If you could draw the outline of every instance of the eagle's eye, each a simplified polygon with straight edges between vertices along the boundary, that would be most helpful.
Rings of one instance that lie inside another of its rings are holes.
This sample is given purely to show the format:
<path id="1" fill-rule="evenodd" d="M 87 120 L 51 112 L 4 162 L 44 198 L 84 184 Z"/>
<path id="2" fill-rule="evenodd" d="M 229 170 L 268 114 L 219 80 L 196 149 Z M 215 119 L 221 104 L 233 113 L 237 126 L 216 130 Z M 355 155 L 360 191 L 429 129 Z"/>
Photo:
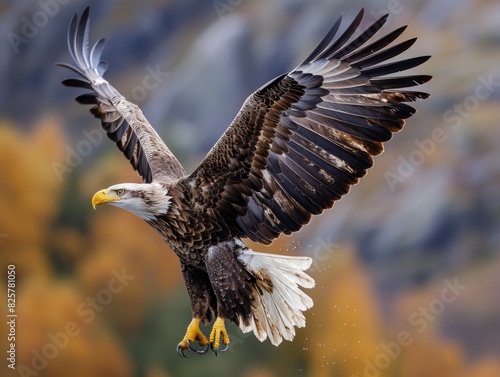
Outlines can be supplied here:
<path id="1" fill-rule="evenodd" d="M 118 189 L 116 192 L 116 193 L 118 196 L 122 196 L 125 192 L 125 190 L 123 189 Z"/>

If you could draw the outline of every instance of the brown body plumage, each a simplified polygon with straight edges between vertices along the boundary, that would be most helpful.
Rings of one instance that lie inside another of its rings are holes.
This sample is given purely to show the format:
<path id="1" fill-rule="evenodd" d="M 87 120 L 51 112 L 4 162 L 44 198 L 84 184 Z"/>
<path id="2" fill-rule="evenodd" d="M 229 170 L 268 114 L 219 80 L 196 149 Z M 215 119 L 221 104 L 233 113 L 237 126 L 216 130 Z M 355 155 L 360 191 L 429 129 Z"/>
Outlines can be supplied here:
<path id="1" fill-rule="evenodd" d="M 304 271 L 311 263 L 310 258 L 277 256 L 253 252 L 240 242 L 241 237 L 268 245 L 281 234 L 291 234 L 309 222 L 311 218 L 329 208 L 355 184 L 373 164 L 373 157 L 382 152 L 384 142 L 403 127 L 405 119 L 413 115 L 415 109 L 403 103 L 428 97 L 426 93 L 400 89 L 425 83 L 431 76 L 419 75 L 393 77 L 388 75 L 415 67 L 426 61 L 429 57 L 418 57 L 388 63 L 384 62 L 402 53 L 414 43 L 413 39 L 389 46 L 404 31 L 405 26 L 377 39 L 372 38 L 386 22 L 386 15 L 354 38 L 363 16 L 362 10 L 339 38 L 333 39 L 340 25 L 340 18 L 313 52 L 294 70 L 267 83 L 248 98 L 230 126 L 194 172 L 188 175 L 136 106 L 128 101 L 102 77 L 107 65 L 99 60 L 105 42 L 99 41 L 88 51 L 88 8 L 79 20 L 76 15 L 70 26 L 68 44 L 77 67 L 61 64 L 77 73 L 80 77 L 63 81 L 66 85 L 86 88 L 91 91 L 76 98 L 80 103 L 93 104 L 92 113 L 101 120 L 104 128 L 146 183 L 116 185 L 95 194 L 92 204 L 111 203 L 129 210 L 145 220 L 158 231 L 180 259 L 183 275 L 191 301 L 193 320 L 177 350 L 182 354 L 195 340 L 205 347 L 210 342 L 217 353 L 219 346 L 230 342 L 222 320 L 229 319 L 245 331 L 253 330 L 258 339 L 268 338 L 277 346 L 283 338 L 291 341 L 295 333 L 294 327 L 304 326 L 305 319 L 302 312 L 312 306 L 312 300 L 298 288 L 311 288 L 315 283 Z M 209 340 L 199 330 L 198 323 L 211 321 L 218 316 Z"/>

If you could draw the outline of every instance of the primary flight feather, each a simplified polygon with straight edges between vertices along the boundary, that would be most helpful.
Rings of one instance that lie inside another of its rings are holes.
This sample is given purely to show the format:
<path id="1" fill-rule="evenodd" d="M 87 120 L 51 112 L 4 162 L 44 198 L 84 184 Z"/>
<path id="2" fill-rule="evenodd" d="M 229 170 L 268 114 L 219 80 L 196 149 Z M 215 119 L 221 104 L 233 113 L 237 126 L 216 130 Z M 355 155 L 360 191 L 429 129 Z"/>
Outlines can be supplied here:
<path id="1" fill-rule="evenodd" d="M 89 10 L 88 6 L 79 19 L 75 14 L 69 27 L 68 46 L 76 66 L 60 63 L 79 76 L 62 82 L 68 86 L 84 88 L 87 92 L 75 98 L 79 103 L 93 105 L 90 112 L 101 120 L 102 127 L 145 182 L 118 184 L 97 192 L 92 199 L 93 206 L 109 203 L 132 212 L 156 229 L 179 258 L 192 309 L 192 320 L 176 350 L 182 357 L 187 348 L 204 355 L 210 346 L 217 355 L 227 349 L 230 341 L 224 323 L 227 318 L 246 332 L 251 331 L 262 341 L 269 337 L 272 344 L 279 345 L 283 339 L 293 340 L 296 328 L 305 326 L 304 312 L 314 304 L 301 288 L 313 288 L 314 280 L 304 272 L 311 264 L 311 258 L 274 255 L 251 251 L 240 239 L 245 238 L 268 245 L 281 234 L 291 234 L 309 222 L 311 218 L 329 208 L 363 177 L 392 134 L 402 129 L 406 119 L 416 111 L 405 103 L 429 97 L 426 93 L 402 89 L 426 83 L 432 77 L 425 75 L 390 76 L 420 65 L 430 57 L 424 56 L 388 62 L 412 46 L 416 38 L 392 44 L 404 32 L 405 26 L 375 38 L 387 19 L 386 14 L 362 32 L 358 31 L 364 12 L 360 12 L 342 34 L 335 38 L 341 23 L 341 16 L 317 47 L 297 68 L 274 79 L 249 96 L 229 127 L 193 173 L 188 175 L 136 105 L 128 101 L 102 77 L 108 65 L 100 59 L 105 44 L 102 38 L 89 49 Z M 209 323 L 216 319 L 208 339 L 200 330 L 199 323 Z M 195 341 L 203 348 L 195 348 Z"/>

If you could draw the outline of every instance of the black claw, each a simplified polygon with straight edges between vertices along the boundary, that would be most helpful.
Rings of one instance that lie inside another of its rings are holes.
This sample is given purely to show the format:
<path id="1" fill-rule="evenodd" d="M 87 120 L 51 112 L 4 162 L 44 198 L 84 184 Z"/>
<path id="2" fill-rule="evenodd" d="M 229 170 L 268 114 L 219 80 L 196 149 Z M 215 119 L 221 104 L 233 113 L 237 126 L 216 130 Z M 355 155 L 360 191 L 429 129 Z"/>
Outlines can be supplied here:
<path id="1" fill-rule="evenodd" d="M 215 349 L 212 342 L 211 344 L 210 342 L 210 347 L 211 351 L 215 353 L 216 356 L 218 356 L 218 349 Z"/>
<path id="2" fill-rule="evenodd" d="M 179 356 L 180 356 L 184 358 L 188 358 L 184 353 L 184 349 L 180 347 L 180 344 L 178 344 L 176 348 L 176 350 Z"/>
<path id="3" fill-rule="evenodd" d="M 223 353 L 227 351 L 229 348 L 229 344 L 224 344 L 224 348 L 214 348 L 214 347 L 213 343 L 210 343 L 210 349 L 214 352 L 217 357 L 219 356 L 219 353 Z"/>
<path id="4" fill-rule="evenodd" d="M 188 339 L 187 343 L 190 349 L 195 352 L 199 355 L 205 355 L 208 351 L 209 347 L 208 343 L 204 348 L 205 349 L 199 350 L 195 349 L 191 342 Z"/>

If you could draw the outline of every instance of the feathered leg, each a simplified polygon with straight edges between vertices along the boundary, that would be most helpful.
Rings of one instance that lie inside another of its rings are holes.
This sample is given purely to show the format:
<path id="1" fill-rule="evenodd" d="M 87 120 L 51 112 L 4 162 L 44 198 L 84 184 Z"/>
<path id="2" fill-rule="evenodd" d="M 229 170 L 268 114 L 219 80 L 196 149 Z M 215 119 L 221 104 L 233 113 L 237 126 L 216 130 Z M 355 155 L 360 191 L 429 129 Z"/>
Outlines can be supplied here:
<path id="1" fill-rule="evenodd" d="M 185 264 L 181 264 L 181 270 L 190 299 L 192 311 L 192 320 L 188 327 L 185 335 L 182 341 L 177 345 L 177 351 L 180 356 L 185 357 L 184 351 L 189 348 L 199 354 L 204 354 L 208 351 L 209 345 L 208 340 L 199 327 L 200 322 L 205 323 L 211 322 L 214 316 L 215 297 L 213 293 L 208 275 L 206 272 L 191 266 Z M 204 348 L 201 350 L 196 350 L 192 344 L 197 341 Z"/>
<path id="2" fill-rule="evenodd" d="M 209 339 L 211 348 L 217 356 L 228 349 L 230 340 L 224 322 L 227 319 L 238 325 L 242 322 L 248 322 L 251 316 L 252 310 L 252 303 L 256 294 L 255 281 L 255 277 L 250 274 L 236 257 L 239 247 L 234 241 L 229 241 L 218 244 L 209 248 L 206 258 L 205 263 L 210 281 L 217 300 L 217 318 L 213 326 Z"/>

